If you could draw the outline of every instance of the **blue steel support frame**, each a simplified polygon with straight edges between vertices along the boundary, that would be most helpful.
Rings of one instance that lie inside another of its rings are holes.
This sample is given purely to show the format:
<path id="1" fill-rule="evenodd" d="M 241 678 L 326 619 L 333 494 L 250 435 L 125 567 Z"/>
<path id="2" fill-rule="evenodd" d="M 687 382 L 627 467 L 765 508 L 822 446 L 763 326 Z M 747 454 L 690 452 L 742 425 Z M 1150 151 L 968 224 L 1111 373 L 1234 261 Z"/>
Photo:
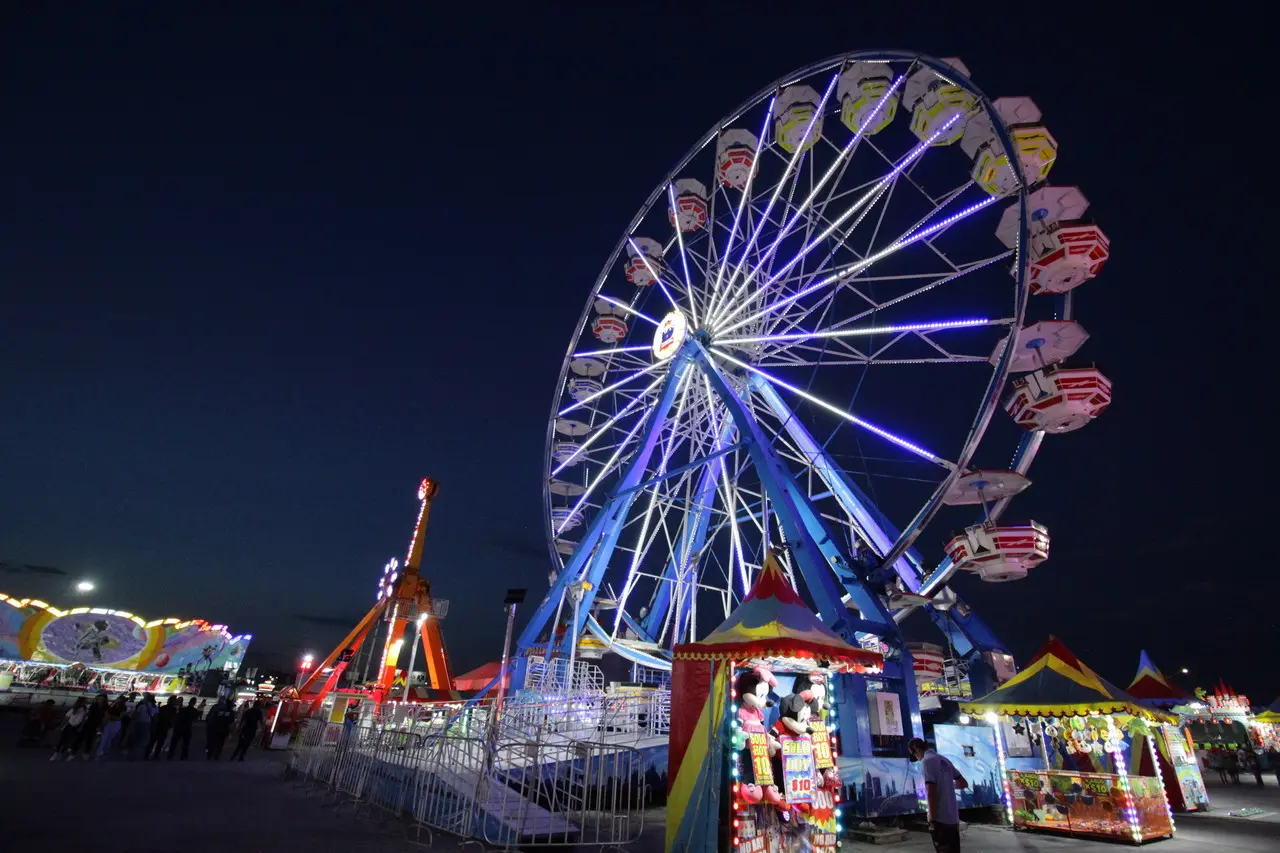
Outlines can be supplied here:
<path id="1" fill-rule="evenodd" d="M 854 518 L 870 545 L 882 556 L 889 550 L 901 534 L 839 466 L 835 465 L 808 432 L 776 390 L 763 379 L 753 374 L 752 386 L 783 424 L 785 430 L 801 451 L 809 458 L 825 484 L 842 508 Z M 1007 653 L 1007 648 L 972 610 L 965 616 L 936 610 L 931 606 L 925 606 L 930 618 L 958 652 L 969 659 L 971 669 L 984 651 Z M 893 562 L 893 568 L 912 592 L 919 592 L 924 586 L 917 568 L 921 563 L 917 555 L 911 562 L 904 555 Z"/>
<path id="2" fill-rule="evenodd" d="M 826 531 L 825 523 L 793 485 L 790 472 L 785 469 L 760 427 L 721 373 L 700 341 L 695 336 L 685 345 L 726 407 L 750 456 L 757 475 L 771 500 L 773 510 L 791 547 L 791 552 L 824 623 L 851 644 L 857 645 L 859 631 L 901 641 L 897 628 L 878 596 L 866 589 L 867 609 L 862 611 L 862 618 L 856 618 L 843 605 L 841 592 L 834 579 L 832 557 L 838 558 L 843 566 L 850 566 L 849 560 L 841 553 L 838 541 Z M 821 531 L 819 537 L 812 536 L 811 530 Z"/>
<path id="3" fill-rule="evenodd" d="M 685 568 L 681 568 L 682 554 L 697 555 L 705 545 L 713 497 L 724 462 L 725 454 L 716 451 L 718 455 L 708 463 L 701 474 L 695 494 L 693 512 L 686 515 L 686 523 L 681 532 L 678 552 L 671 555 L 664 570 L 663 578 L 658 584 L 643 624 L 645 634 L 652 638 L 660 634 L 672 596 L 672 586 Z M 728 442 L 733 430 L 732 422 L 723 428 L 717 445 L 723 445 Z M 678 610 L 673 624 L 678 628 L 681 614 Z M 689 524 L 693 525 L 692 541 L 690 542 Z"/>
<path id="4" fill-rule="evenodd" d="M 524 652 L 537 643 L 543 630 L 554 616 L 557 606 L 571 584 L 581 579 L 591 583 L 593 588 L 586 592 L 579 608 L 579 622 L 584 622 L 591 609 L 598 586 L 619 537 L 628 512 L 639 491 L 632 488 L 641 482 L 664 426 L 682 377 L 691 364 L 688 354 L 681 352 L 675 356 L 656 403 L 650 411 L 641 441 L 626 470 L 580 540 L 577 548 L 531 616 L 517 640 L 518 658 L 524 660 Z M 566 632 L 566 643 L 575 633 L 580 636 L 583 625 L 578 623 L 574 632 Z M 513 674 L 512 687 L 521 686 L 519 681 Z"/>

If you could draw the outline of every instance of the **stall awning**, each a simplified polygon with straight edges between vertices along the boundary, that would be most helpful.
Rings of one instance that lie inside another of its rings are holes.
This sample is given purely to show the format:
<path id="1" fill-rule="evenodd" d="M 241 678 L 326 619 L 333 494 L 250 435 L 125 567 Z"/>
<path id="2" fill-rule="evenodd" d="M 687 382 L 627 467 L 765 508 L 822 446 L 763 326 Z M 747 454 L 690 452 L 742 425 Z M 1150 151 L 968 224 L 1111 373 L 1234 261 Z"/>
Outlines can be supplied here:
<path id="1" fill-rule="evenodd" d="M 1147 705 L 1104 679 L 1084 664 L 1056 637 L 1051 636 L 1028 666 L 996 690 L 982 697 L 960 705 L 962 711 L 973 714 L 996 713 L 1002 715 L 1048 716 L 1085 716 L 1101 713 L 1127 714 L 1161 722 L 1176 722 L 1176 717 Z"/>

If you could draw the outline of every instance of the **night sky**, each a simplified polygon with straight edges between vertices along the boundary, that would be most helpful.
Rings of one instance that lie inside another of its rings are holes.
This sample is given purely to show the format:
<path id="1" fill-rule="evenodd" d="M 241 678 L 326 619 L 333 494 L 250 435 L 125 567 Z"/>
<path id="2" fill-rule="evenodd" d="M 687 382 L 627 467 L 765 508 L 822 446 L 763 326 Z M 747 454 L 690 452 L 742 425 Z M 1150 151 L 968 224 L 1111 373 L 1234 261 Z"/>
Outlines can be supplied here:
<path id="1" fill-rule="evenodd" d="M 645 196 L 702 133 L 749 94 L 798 65 L 853 48 L 905 48 L 962 59 L 990 95 L 1033 95 L 1062 147 L 1054 183 L 1080 184 L 1113 244 L 1110 264 L 1080 291 L 1077 316 L 1093 336 L 1080 357 L 1096 361 L 1115 383 L 1113 408 L 1084 431 L 1047 439 L 1018 508 L 1053 531 L 1053 557 L 1026 582 L 991 587 L 966 576 L 956 585 L 1023 662 L 1052 630 L 1105 676 L 1127 684 L 1143 646 L 1170 675 L 1189 666 L 1188 687 L 1224 678 L 1263 703 L 1280 691 L 1269 653 L 1277 634 L 1280 579 L 1270 565 L 1264 451 L 1273 382 L 1260 355 L 1267 322 L 1260 302 L 1275 273 L 1260 251 L 1271 239 L 1259 180 L 1273 171 L 1264 133 L 1267 74 L 1248 66 L 1241 34 L 1213 31 L 1211 21 L 1111 20 L 1066 9 L 997 21 L 994 6 L 955 5 L 945 14 L 887 4 L 625 4 L 487 5 L 467 20 L 427 11 L 436 4 L 306 4 L 307 15 L 202 13 L 156 4 L 59 13 L 44 3 L 7 3 L 0 20 L 0 591 L 70 603 L 75 579 L 98 581 L 94 602 L 151 616 L 199 616 L 255 635 L 250 660 L 287 668 L 303 650 L 325 652 L 374 601 L 377 573 L 408 544 L 422 475 L 441 482 L 423 562 L 437 594 L 453 603 L 444 631 L 458 672 L 499 655 L 505 587 L 545 588 L 549 560 L 541 532 L 540 484 L 546 423 L 560 361 L 599 268 Z"/>

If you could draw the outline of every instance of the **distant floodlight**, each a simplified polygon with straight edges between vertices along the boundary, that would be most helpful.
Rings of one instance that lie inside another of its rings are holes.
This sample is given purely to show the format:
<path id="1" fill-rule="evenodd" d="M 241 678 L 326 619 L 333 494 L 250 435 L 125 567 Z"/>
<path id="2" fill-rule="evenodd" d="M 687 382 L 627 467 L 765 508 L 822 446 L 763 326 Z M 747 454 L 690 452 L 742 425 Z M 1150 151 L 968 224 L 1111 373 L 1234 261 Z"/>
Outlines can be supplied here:
<path id="1" fill-rule="evenodd" d="M 76 584 L 75 588 L 77 592 L 85 593 L 93 591 L 97 586 L 90 580 L 81 580 Z"/>
<path id="2" fill-rule="evenodd" d="M 1181 674 L 1187 674 L 1189 673 L 1189 669 L 1185 667 L 1181 668 Z"/>

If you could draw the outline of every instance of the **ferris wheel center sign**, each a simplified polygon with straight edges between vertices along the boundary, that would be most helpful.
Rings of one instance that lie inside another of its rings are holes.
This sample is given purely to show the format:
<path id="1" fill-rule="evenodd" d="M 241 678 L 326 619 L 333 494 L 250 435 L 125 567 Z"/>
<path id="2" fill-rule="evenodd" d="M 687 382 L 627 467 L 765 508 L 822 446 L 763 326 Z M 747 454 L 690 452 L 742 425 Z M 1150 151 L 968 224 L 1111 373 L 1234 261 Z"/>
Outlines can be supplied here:
<path id="1" fill-rule="evenodd" d="M 676 310 L 667 314 L 660 323 L 655 334 L 653 345 L 653 353 L 656 360 L 661 361 L 671 357 L 682 346 L 687 334 L 687 321 L 682 312 Z"/>

